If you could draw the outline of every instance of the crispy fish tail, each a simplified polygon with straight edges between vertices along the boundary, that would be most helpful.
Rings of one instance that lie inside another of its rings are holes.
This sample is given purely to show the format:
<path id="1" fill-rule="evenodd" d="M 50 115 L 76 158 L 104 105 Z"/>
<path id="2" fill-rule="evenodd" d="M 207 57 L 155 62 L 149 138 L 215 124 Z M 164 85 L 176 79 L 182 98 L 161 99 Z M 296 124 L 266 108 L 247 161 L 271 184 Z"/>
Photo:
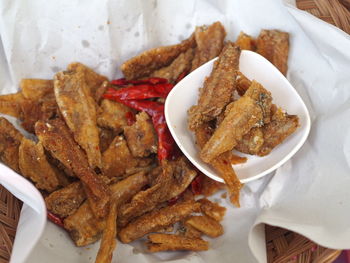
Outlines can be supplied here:
<path id="1" fill-rule="evenodd" d="M 149 242 L 147 242 L 147 248 L 149 252 L 172 251 L 182 250 L 199 251 L 208 250 L 209 246 L 208 242 L 200 238 L 191 238 L 177 235 L 169 234 L 160 234 L 152 234 L 148 236 Z"/>

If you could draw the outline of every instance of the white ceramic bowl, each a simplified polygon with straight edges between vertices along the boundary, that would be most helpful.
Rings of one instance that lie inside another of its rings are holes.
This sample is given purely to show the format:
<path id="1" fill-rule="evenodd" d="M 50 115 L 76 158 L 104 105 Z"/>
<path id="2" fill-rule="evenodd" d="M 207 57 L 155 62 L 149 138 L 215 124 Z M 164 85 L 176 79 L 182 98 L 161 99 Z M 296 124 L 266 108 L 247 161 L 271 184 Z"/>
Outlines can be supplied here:
<path id="1" fill-rule="evenodd" d="M 262 177 L 275 170 L 289 159 L 298 151 L 305 141 L 310 131 L 310 117 L 304 102 L 293 87 L 278 69 L 262 56 L 254 52 L 243 50 L 240 57 L 239 68 L 242 73 L 250 79 L 254 79 L 260 83 L 272 93 L 273 102 L 284 109 L 290 114 L 299 115 L 300 126 L 295 133 L 288 137 L 283 143 L 279 145 L 268 155 L 264 157 L 260 157 L 238 153 L 237 154 L 248 158 L 247 162 L 243 164 L 233 165 L 237 175 L 242 183 L 248 182 Z M 211 73 L 215 58 L 191 73 L 187 76 L 175 86 L 168 96 L 165 105 L 165 117 L 172 135 L 181 150 L 194 165 L 202 172 L 211 178 L 220 182 L 224 182 L 222 178 L 218 176 L 214 169 L 199 158 L 199 151 L 195 144 L 194 136 L 188 128 L 187 123 L 187 110 L 193 105 L 197 104 L 198 94 L 198 90 L 203 84 L 204 78 Z"/>

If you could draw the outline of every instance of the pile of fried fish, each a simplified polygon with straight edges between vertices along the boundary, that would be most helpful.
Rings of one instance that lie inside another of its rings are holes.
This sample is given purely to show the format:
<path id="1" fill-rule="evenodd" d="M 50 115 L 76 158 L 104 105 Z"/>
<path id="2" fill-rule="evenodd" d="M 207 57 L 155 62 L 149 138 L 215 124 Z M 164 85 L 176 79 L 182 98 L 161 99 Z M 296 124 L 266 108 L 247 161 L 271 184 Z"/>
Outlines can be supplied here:
<path id="1" fill-rule="evenodd" d="M 299 124 L 298 116 L 288 114 L 281 108 L 272 103 L 272 94 L 256 81 L 251 81 L 239 71 L 239 57 L 242 49 L 258 52 L 272 62 L 282 73 L 286 75 L 289 46 L 289 37 L 288 33 L 275 30 L 262 30 L 257 39 L 253 39 L 252 37 L 241 32 L 236 42 L 227 42 L 224 46 L 217 61 L 215 61 L 211 74 L 206 79 L 200 91 L 197 105 L 192 106 L 188 111 L 188 125 L 190 130 L 194 132 L 199 149 L 201 159 L 215 168 L 227 184 L 232 204 L 239 206 L 239 192 L 242 186 L 232 167 L 233 162 L 238 160 L 231 151 L 234 149 L 240 152 L 253 155 L 264 156 L 268 155 L 272 149 L 281 143 L 296 130 Z"/>
<path id="2" fill-rule="evenodd" d="M 172 250 L 208 250 L 209 244 L 202 236 L 216 237 L 223 234 L 222 220 L 226 209 L 203 197 L 212 195 L 224 186 L 200 174 L 183 155 L 174 160 L 158 162 L 157 157 L 157 136 L 149 116 L 144 112 L 138 112 L 120 103 L 102 98 L 106 89 L 112 86 L 106 77 L 100 75 L 81 63 L 72 63 L 63 71 L 56 74 L 52 80 L 34 79 L 22 79 L 19 92 L 0 96 L 0 113 L 16 117 L 25 131 L 35 135 L 35 140 L 27 138 L 4 117 L 0 117 L 0 161 L 32 181 L 44 196 L 48 211 L 57 218 L 62 219 L 62 226 L 66 229 L 77 246 L 85 246 L 102 239 L 96 262 L 110 262 L 116 245 L 116 235 L 124 244 L 146 236 L 145 244 L 149 252 Z M 224 87 L 235 81 L 236 89 L 246 99 L 233 109 L 246 106 L 257 112 L 257 118 L 264 121 L 264 125 L 252 128 L 251 121 L 241 139 L 234 146 L 226 147 L 224 151 L 231 147 L 253 154 L 264 155 L 277 144 L 275 138 L 277 132 L 281 138 L 286 125 L 290 125 L 289 117 L 270 103 L 270 94 L 258 84 L 249 80 L 235 70 L 229 68 L 232 63 L 237 68 L 240 48 L 255 50 L 267 58 L 285 74 L 288 54 L 288 33 L 264 30 L 256 40 L 242 33 L 236 43 L 224 42 L 226 32 L 220 22 L 208 26 L 197 27 L 190 37 L 179 44 L 151 49 L 125 62 L 121 67 L 125 78 L 135 80 L 147 77 L 163 77 L 173 84 L 182 75 L 187 74 L 211 59 L 220 55 L 219 71 L 206 81 L 215 82 L 231 74 L 231 80 Z M 201 95 L 201 100 L 190 119 L 190 127 L 196 131 L 198 143 L 203 149 L 200 155 L 215 164 L 218 153 L 222 155 L 223 149 L 217 150 L 210 146 L 221 126 L 214 132 L 212 125 L 213 120 L 226 126 L 227 118 L 234 119 L 236 112 L 231 113 L 230 92 L 222 89 L 224 100 L 212 102 L 205 97 L 211 95 L 204 89 Z M 189 185 L 199 177 L 201 181 L 202 196 L 197 196 L 190 190 Z M 136 115 L 136 122 L 130 125 L 126 116 L 130 112 Z M 224 178 L 231 176 L 231 170 L 218 164 L 225 173 Z M 256 145 L 255 136 L 259 136 L 264 141 Z M 262 92 L 266 98 L 257 97 L 257 91 Z M 254 101 L 263 104 L 258 107 L 251 105 Z M 225 109 L 227 116 L 222 115 Z"/>

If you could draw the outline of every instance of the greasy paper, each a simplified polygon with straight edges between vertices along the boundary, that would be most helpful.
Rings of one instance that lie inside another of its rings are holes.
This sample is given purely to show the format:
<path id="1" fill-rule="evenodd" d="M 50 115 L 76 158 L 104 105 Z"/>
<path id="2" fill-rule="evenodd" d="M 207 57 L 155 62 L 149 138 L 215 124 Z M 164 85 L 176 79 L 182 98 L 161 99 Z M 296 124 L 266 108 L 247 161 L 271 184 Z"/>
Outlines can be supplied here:
<path id="1" fill-rule="evenodd" d="M 0 53 L 0 94 L 16 91 L 21 78 L 52 78 L 55 73 L 64 69 L 70 62 L 78 61 L 88 65 L 98 72 L 112 78 L 122 76 L 119 67 L 123 61 L 149 48 L 176 43 L 190 35 L 196 26 L 221 21 L 227 30 L 227 40 L 234 40 L 241 30 L 256 37 L 262 29 L 278 29 L 289 32 L 291 49 L 287 77 L 305 102 L 312 116 L 312 128 L 306 143 L 293 158 L 271 175 L 245 185 L 242 194 L 241 209 L 233 208 L 226 199 L 222 199 L 219 195 L 213 198 L 228 206 L 228 211 L 223 222 L 225 234 L 216 239 L 210 239 L 210 251 L 197 253 L 187 252 L 144 254 L 144 247 L 140 241 L 126 245 L 119 243 L 114 254 L 113 262 L 159 262 L 165 260 L 172 262 L 233 262 L 266 262 L 265 241 L 263 223 L 280 226 L 300 233 L 324 246 L 340 249 L 350 248 L 350 103 L 350 73 L 350 36 L 330 25 L 279 0 L 192 1 L 182 0 L 145 1 L 137 0 L 46 1 L 4 0 L 0 4 L 0 30 L 2 46 Z M 42 236 L 25 262 L 31 263 L 44 262 L 93 262 L 98 248 L 98 243 L 85 248 L 76 248 L 65 232 L 49 222 Z M 16 262 L 24 262 L 25 256 L 18 241 L 15 245 Z M 24 219 L 29 210 L 22 210 L 21 215 Z"/>

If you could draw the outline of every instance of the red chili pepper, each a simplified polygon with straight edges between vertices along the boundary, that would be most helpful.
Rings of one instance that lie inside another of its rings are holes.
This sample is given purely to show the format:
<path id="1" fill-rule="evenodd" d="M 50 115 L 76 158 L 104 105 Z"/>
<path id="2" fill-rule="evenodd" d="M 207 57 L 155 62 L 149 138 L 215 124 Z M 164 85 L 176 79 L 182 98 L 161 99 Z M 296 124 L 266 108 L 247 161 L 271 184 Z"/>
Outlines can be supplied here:
<path id="1" fill-rule="evenodd" d="M 116 79 L 111 81 L 111 84 L 117 85 L 119 86 L 124 85 L 128 85 L 128 81 L 124 78 L 119 78 L 121 79 Z"/>
<path id="2" fill-rule="evenodd" d="M 127 123 L 130 127 L 132 125 L 136 122 L 136 118 L 134 114 L 134 113 L 129 111 L 129 113 L 128 111 L 125 115 L 127 122 Z"/>
<path id="3" fill-rule="evenodd" d="M 59 226 L 63 228 L 64 227 L 63 220 L 63 219 L 49 211 L 47 211 L 47 217 L 50 221 Z"/>
<path id="4" fill-rule="evenodd" d="M 168 81 L 167 79 L 161 78 L 154 77 L 150 78 L 141 80 L 127 80 L 124 78 L 113 80 L 111 82 L 112 84 L 121 86 L 131 84 L 137 85 L 140 84 L 152 84 L 152 85 L 156 84 L 160 84 L 167 83 Z"/>
<path id="5" fill-rule="evenodd" d="M 173 87 L 173 85 L 169 83 L 166 83 L 162 84 L 154 84 L 156 85 L 144 84 L 123 88 L 116 90 L 112 88 L 109 88 L 105 94 L 111 97 L 116 97 L 123 100 L 144 99 L 162 97 L 162 98 L 166 98 L 168 94 L 171 90 Z"/>
<path id="6" fill-rule="evenodd" d="M 202 180 L 200 176 L 196 176 L 196 177 L 191 183 L 191 189 L 193 194 L 196 195 L 200 195 L 202 192 Z"/>
<path id="7" fill-rule="evenodd" d="M 135 109 L 139 111 L 143 111 L 147 113 L 151 116 L 153 116 L 159 112 L 164 110 L 164 105 L 160 103 L 152 101 L 142 100 L 126 100 L 118 99 L 120 98 L 113 96 L 108 95 L 110 94 L 104 94 L 103 97 L 109 99 L 114 100 L 123 104 L 131 108 Z"/>
<path id="8" fill-rule="evenodd" d="M 158 136 L 158 149 L 157 153 L 159 161 L 161 161 L 165 159 L 172 159 L 172 156 L 174 152 L 175 142 L 167 126 L 164 114 L 164 109 L 163 109 L 153 116 L 152 117 L 152 121 L 155 129 Z"/>
<path id="9" fill-rule="evenodd" d="M 161 78 L 148 78 L 150 79 L 138 80 L 132 80 L 120 79 L 112 81 L 112 84 L 119 85 L 124 85 L 133 84 L 134 86 L 124 88 L 116 90 L 111 88 L 102 96 L 108 99 L 114 100 L 139 111 L 143 111 L 147 113 L 152 117 L 152 121 L 158 137 L 158 157 L 159 161 L 172 158 L 175 151 L 175 143 L 166 124 L 164 113 L 164 104 L 157 102 L 146 100 L 145 99 L 159 97 L 165 98 L 174 86 L 165 79 Z"/>
<path id="10" fill-rule="evenodd" d="M 163 95 L 162 97 L 166 98 L 170 91 L 173 89 L 174 85 L 169 83 L 165 83 L 161 84 L 158 84 L 154 85 L 155 90 L 159 93 Z"/>

